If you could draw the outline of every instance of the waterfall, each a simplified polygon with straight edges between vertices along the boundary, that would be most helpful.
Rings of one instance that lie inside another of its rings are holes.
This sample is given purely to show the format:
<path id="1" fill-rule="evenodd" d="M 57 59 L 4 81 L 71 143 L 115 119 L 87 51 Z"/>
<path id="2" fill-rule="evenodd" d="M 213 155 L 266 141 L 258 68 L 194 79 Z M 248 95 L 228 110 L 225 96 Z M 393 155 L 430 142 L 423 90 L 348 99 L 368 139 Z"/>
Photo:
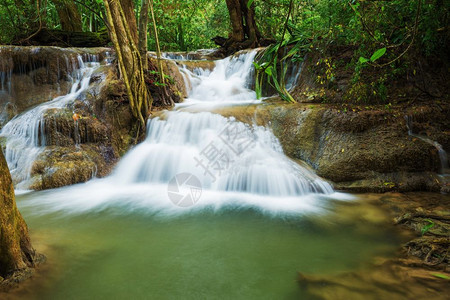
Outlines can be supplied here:
<path id="1" fill-rule="evenodd" d="M 252 126 L 208 112 L 192 113 L 176 111 L 166 113 L 165 121 L 157 118 L 150 121 L 148 125 L 148 135 L 146 141 L 139 145 L 128 153 L 119 164 L 112 178 L 119 184 L 146 183 L 166 183 L 177 174 L 187 172 L 194 174 L 201 181 L 203 188 L 219 191 L 243 192 L 262 195 L 277 196 L 297 196 L 313 193 L 331 193 L 332 189 L 329 184 L 321 180 L 312 172 L 290 160 L 284 155 L 280 143 L 269 129 L 259 126 Z"/>
<path id="2" fill-rule="evenodd" d="M 15 117 L 6 124 L 0 132 L 0 137 L 6 138 L 6 142 L 4 152 L 14 182 L 19 182 L 17 188 L 27 188 L 31 173 L 33 164 L 39 155 L 45 149 L 44 114 L 50 109 L 56 109 L 65 107 L 77 99 L 88 89 L 92 73 L 99 65 L 98 60 L 98 56 L 92 55 L 79 55 L 70 62 L 68 56 L 65 64 L 72 64 L 73 72 L 71 76 L 73 83 L 70 92 L 66 95 L 58 97 L 48 102 L 43 103 Z"/>
<path id="3" fill-rule="evenodd" d="M 406 114 L 405 119 L 406 124 L 408 131 L 408 135 L 415 137 L 429 144 L 434 146 L 437 149 L 440 161 L 441 166 L 440 167 L 440 173 L 443 174 L 448 174 L 449 172 L 449 168 L 448 157 L 446 152 L 443 148 L 441 144 L 426 137 L 416 134 L 413 133 L 412 116 Z"/>
<path id="4" fill-rule="evenodd" d="M 200 109 L 195 112 L 186 111 L 183 106 L 177 106 L 175 110 L 163 112 L 160 116 L 149 120 L 146 140 L 133 148 L 124 156 L 110 176 L 102 179 L 94 179 L 87 183 L 63 188 L 49 192 L 44 192 L 36 198 L 46 211 L 63 211 L 73 214 L 119 207 L 119 213 L 138 211 L 165 215 L 178 214 L 206 209 L 255 209 L 268 214 L 299 214 L 322 211 L 329 199 L 352 199 L 348 195 L 335 193 L 331 185 L 317 176 L 308 168 L 286 157 L 279 141 L 269 128 L 245 123 Z M 249 52 L 219 61 L 211 72 L 202 72 L 196 77 L 189 73 L 195 80 L 186 103 L 197 108 L 205 103 L 238 103 L 255 100 L 254 92 L 250 88 L 249 78 L 255 52 Z"/>
<path id="5" fill-rule="evenodd" d="M 196 112 L 171 111 L 165 113 L 164 119 L 156 118 L 149 121 L 146 140 L 127 154 L 119 164 L 112 178 L 117 184 L 150 183 L 167 183 L 177 174 L 187 172 L 199 178 L 203 188 L 225 192 L 241 192 L 262 195 L 282 197 L 300 196 L 312 193 L 330 194 L 333 190 L 329 184 L 317 177 L 314 173 L 292 161 L 285 156 L 278 140 L 269 129 L 260 126 L 245 124 L 232 118 L 227 118 L 208 112 Z M 181 67 L 192 87 L 185 102 L 191 105 L 207 102 L 212 103 L 246 103 L 257 100 L 255 92 L 250 89 L 251 83 L 252 63 L 258 51 L 255 50 L 217 61 L 213 71 L 197 70 L 191 71 Z"/>
<path id="6" fill-rule="evenodd" d="M 185 102 L 178 105 L 180 107 L 200 103 L 210 105 L 221 104 L 232 105 L 240 104 L 261 103 L 256 98 L 256 92 L 250 89 L 253 84 L 253 62 L 258 50 L 254 50 L 220 60 L 215 62 L 215 68 L 211 71 L 197 68 L 192 71 L 185 67 L 179 68 L 185 79 L 186 86 L 190 88 L 189 97 Z"/>

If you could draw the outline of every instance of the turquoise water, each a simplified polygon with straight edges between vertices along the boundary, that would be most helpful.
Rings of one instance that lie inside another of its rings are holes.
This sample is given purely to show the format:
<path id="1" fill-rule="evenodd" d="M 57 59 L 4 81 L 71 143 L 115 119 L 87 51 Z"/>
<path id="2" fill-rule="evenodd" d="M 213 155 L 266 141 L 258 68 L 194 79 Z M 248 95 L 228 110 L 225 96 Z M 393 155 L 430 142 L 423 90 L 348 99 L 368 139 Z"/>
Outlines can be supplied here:
<path id="1" fill-rule="evenodd" d="M 296 281 L 297 272 L 312 274 L 329 274 L 362 268 L 377 255 L 390 255 L 397 249 L 399 241 L 390 226 L 380 226 L 381 222 L 364 222 L 352 216 L 343 218 L 342 207 L 354 214 L 359 204 L 332 202 L 320 213 L 304 215 L 285 215 L 269 216 L 251 208 L 239 209 L 230 207 L 212 211 L 208 209 L 173 216 L 169 216 L 136 210 L 128 211 L 120 207 L 111 207 L 95 211 L 86 211 L 74 214 L 65 211 L 51 212 L 38 204 L 28 205 L 39 193 L 18 196 L 19 206 L 29 226 L 35 246 L 47 255 L 49 261 L 42 267 L 45 271 L 28 283 L 28 287 L 19 292 L 20 299 L 230 299 L 297 299 L 302 296 L 302 291 Z"/>

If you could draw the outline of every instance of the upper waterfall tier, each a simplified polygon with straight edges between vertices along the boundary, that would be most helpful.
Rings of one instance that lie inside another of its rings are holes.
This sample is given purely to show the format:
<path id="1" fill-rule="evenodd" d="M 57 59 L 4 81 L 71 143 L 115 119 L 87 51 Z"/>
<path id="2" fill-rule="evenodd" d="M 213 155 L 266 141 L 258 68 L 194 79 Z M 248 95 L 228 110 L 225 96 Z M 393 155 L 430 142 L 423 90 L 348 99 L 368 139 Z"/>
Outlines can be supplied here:
<path id="1" fill-rule="evenodd" d="M 256 98 L 256 93 L 252 90 L 254 69 L 253 64 L 254 59 L 257 53 L 257 49 L 252 51 L 243 53 L 220 60 L 215 62 L 215 66 L 213 70 L 198 68 L 190 70 L 183 65 L 180 69 L 185 79 L 185 83 L 189 91 L 189 96 L 185 103 L 178 105 L 181 106 L 202 103 L 237 104 L 254 103 L 259 102 Z"/>
<path id="2" fill-rule="evenodd" d="M 92 73 L 99 65 L 98 60 L 94 57 L 88 57 L 88 61 L 84 61 L 82 56 L 77 56 L 77 63 L 78 67 L 73 71 L 71 76 L 72 80 L 72 86 L 70 92 L 66 95 L 58 97 L 50 101 L 41 104 L 15 117 L 4 126 L 0 132 L 0 137 L 6 138 L 5 151 L 5 156 L 14 181 L 20 183 L 16 186 L 22 188 L 27 188 L 33 164 L 39 155 L 44 149 L 45 145 L 44 120 L 44 114 L 50 109 L 61 108 L 65 107 L 83 95 L 84 92 L 88 89 Z"/>
<path id="3" fill-rule="evenodd" d="M 180 67 L 180 72 L 182 73 L 189 96 L 184 103 L 177 105 L 180 107 L 192 105 L 201 106 L 236 105 L 255 103 L 259 103 L 262 101 L 257 99 L 256 93 L 253 89 L 255 84 L 255 68 L 253 64 L 257 57 L 264 49 L 259 47 L 258 49 L 242 51 L 224 59 L 207 62 L 203 61 L 186 61 L 180 60 L 179 54 L 166 54 L 166 59 L 175 59 Z M 285 89 L 292 90 L 298 82 L 302 68 L 302 62 L 285 61 Z M 263 97 L 276 95 L 276 90 L 268 85 L 262 87 Z"/>

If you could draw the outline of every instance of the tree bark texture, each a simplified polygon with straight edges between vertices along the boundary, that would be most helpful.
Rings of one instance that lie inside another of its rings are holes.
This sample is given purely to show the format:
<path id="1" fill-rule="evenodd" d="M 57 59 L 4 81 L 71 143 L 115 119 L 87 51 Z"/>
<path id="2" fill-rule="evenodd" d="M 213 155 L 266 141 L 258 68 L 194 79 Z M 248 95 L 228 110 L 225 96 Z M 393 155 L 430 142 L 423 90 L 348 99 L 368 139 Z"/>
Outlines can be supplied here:
<path id="1" fill-rule="evenodd" d="M 255 16 L 254 3 L 248 8 L 248 0 L 226 0 L 226 2 L 229 13 L 232 30 L 227 41 L 224 46 L 224 47 L 228 55 L 236 51 L 247 48 L 253 48 L 259 46 L 259 41 L 261 40 L 261 36 L 256 25 Z"/>
<path id="2" fill-rule="evenodd" d="M 141 3 L 141 9 L 139 21 L 139 39 L 138 44 L 139 50 L 141 57 L 142 63 L 144 70 L 148 70 L 147 49 L 148 40 L 147 37 L 147 32 L 149 16 L 149 1 L 151 0 L 142 0 Z"/>
<path id="3" fill-rule="evenodd" d="M 75 32 L 82 32 L 82 23 L 81 16 L 76 5 L 74 1 L 70 0 L 51 0 L 55 5 L 59 17 L 62 30 L 66 31 Z"/>
<path id="4" fill-rule="evenodd" d="M 34 266 L 35 251 L 32 247 L 28 233 L 28 229 L 26 224 L 16 206 L 14 190 L 11 178 L 6 161 L 0 147 L 0 276 L 5 277 L 17 271 L 25 268 Z"/>
<path id="5" fill-rule="evenodd" d="M 120 72 L 126 88 L 131 110 L 134 116 L 140 123 L 142 129 L 145 130 L 145 120 L 151 107 L 152 101 L 151 95 L 148 91 L 145 83 L 144 70 L 138 46 L 136 20 L 134 15 L 127 14 L 125 11 L 130 11 L 129 7 L 125 10 L 125 5 L 131 5 L 131 11 L 133 11 L 131 0 L 102 0 L 104 1 L 111 38 L 116 52 Z"/>

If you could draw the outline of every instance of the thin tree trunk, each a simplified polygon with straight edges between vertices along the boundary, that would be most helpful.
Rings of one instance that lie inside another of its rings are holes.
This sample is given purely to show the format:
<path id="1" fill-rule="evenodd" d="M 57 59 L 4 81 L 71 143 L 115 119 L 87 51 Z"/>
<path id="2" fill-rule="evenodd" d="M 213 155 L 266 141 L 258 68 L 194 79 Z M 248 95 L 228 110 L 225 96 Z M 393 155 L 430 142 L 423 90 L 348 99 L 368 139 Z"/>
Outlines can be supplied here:
<path id="1" fill-rule="evenodd" d="M 134 36 L 137 36 L 137 31 L 134 35 L 130 29 L 134 27 L 136 31 L 136 21 L 134 15 L 132 16 L 133 20 L 129 20 L 123 8 L 124 3 L 129 4 L 129 0 L 103 0 L 105 5 L 106 12 L 111 38 L 115 48 L 119 67 L 127 92 L 131 109 L 134 117 L 139 121 L 143 130 L 145 130 L 145 120 L 151 107 L 152 101 L 150 93 L 148 93 L 145 82 L 144 71 L 141 58 L 137 46 L 137 39 L 135 40 Z M 133 25 L 130 28 L 129 23 Z"/>
<path id="2" fill-rule="evenodd" d="M 153 4 L 153 0 L 150 0 L 150 9 L 152 18 L 153 28 L 156 46 L 157 62 L 157 66 L 160 77 L 161 83 L 165 84 L 164 83 L 164 75 L 161 58 L 161 54 L 159 40 L 158 34 L 155 17 L 154 14 Z"/>
<path id="3" fill-rule="evenodd" d="M 144 70 L 144 71 L 148 69 L 147 50 L 148 44 L 147 34 L 148 22 L 149 4 L 150 0 L 142 0 L 141 3 L 141 9 L 139 21 L 139 50 L 141 57 L 142 63 Z"/>
<path id="4" fill-rule="evenodd" d="M 179 46 L 182 51 L 187 51 L 187 48 L 185 42 L 184 35 L 184 31 L 183 26 L 180 20 L 177 25 L 178 30 L 177 31 L 177 42 Z"/>
<path id="5" fill-rule="evenodd" d="M 166 105 L 174 105 L 173 99 L 169 96 L 166 89 L 164 72 L 161 57 L 161 53 L 160 48 L 159 39 L 154 12 L 153 5 L 153 0 L 150 0 L 150 8 L 152 19 L 154 34 L 156 44 L 157 62 L 157 66 L 160 77 L 160 80 L 163 85 L 163 93 L 164 91 L 163 99 L 163 103 Z M 169 102 L 167 102 L 167 97 L 169 100 Z"/>

